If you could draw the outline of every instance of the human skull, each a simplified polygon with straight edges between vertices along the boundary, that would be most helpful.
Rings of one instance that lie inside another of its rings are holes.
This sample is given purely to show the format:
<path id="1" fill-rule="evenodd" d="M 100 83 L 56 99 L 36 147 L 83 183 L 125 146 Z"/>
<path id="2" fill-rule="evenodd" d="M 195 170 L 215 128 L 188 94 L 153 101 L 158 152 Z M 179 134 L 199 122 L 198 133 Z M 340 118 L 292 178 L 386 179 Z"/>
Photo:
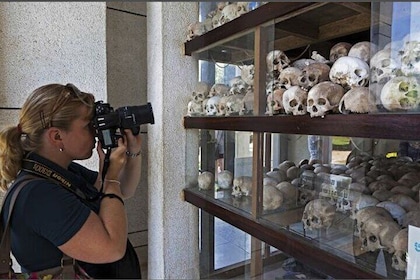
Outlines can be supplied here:
<path id="1" fill-rule="evenodd" d="M 382 88 L 380 96 L 381 102 L 385 109 L 392 111 L 410 111 L 418 109 L 420 103 L 419 88 L 419 81 L 417 77 L 413 76 L 397 76 L 388 81 Z"/>
<path id="2" fill-rule="evenodd" d="M 239 16 L 248 12 L 249 12 L 250 8 L 249 10 L 249 2 L 236 2 L 237 4 L 237 12 Z"/>
<path id="3" fill-rule="evenodd" d="M 226 95 L 228 96 L 223 96 L 221 97 L 217 106 L 217 111 L 216 115 L 219 116 L 225 116 L 226 114 L 227 107 L 226 104 L 228 100 L 230 97 L 230 95 Z"/>
<path id="4" fill-rule="evenodd" d="M 214 96 L 208 99 L 206 106 L 206 115 L 209 116 L 216 116 L 218 112 L 218 107 L 221 97 L 219 96 Z"/>
<path id="5" fill-rule="evenodd" d="M 239 76 L 237 76 L 230 80 L 229 83 L 230 87 L 229 92 L 230 95 L 239 94 L 246 94 L 246 92 L 248 88 L 248 84 L 246 84 L 244 80 Z"/>
<path id="6" fill-rule="evenodd" d="M 348 53 L 352 46 L 352 44 L 345 42 L 340 42 L 336 44 L 330 49 L 330 54 L 329 59 L 331 63 L 334 63 L 338 58 L 349 55 L 348 54 Z"/>
<path id="7" fill-rule="evenodd" d="M 226 24 L 226 23 L 235 19 L 240 16 L 238 9 L 237 1 L 232 3 L 227 5 L 223 8 L 221 12 L 221 16 L 220 20 L 219 20 L 221 24 Z"/>
<path id="8" fill-rule="evenodd" d="M 329 73 L 329 77 L 331 81 L 344 87 L 349 88 L 357 86 L 367 86 L 369 81 L 369 65 L 365 62 L 359 58 L 355 57 L 343 56 L 345 57 L 341 57 L 334 62 Z"/>
<path id="9" fill-rule="evenodd" d="M 271 115 L 280 114 L 283 110 L 284 112 L 283 100 L 283 96 L 286 89 L 282 88 L 276 88 L 272 93 L 267 95 L 267 99 L 266 114 Z"/>
<path id="10" fill-rule="evenodd" d="M 222 189 L 231 189 L 233 185 L 233 173 L 228 170 L 223 170 L 217 174 L 217 180 L 218 186 Z"/>
<path id="11" fill-rule="evenodd" d="M 403 46 L 401 50 L 401 70 L 404 75 L 419 75 L 420 73 L 420 33 L 418 32 L 416 33 L 410 33 L 404 37 L 403 42 Z"/>
<path id="12" fill-rule="evenodd" d="M 376 207 L 381 207 L 387 210 L 391 215 L 396 222 L 400 225 L 402 225 L 403 221 L 403 217 L 404 217 L 406 213 L 405 209 L 401 207 L 401 206 L 394 202 L 388 201 L 383 201 L 376 204 Z"/>
<path id="13" fill-rule="evenodd" d="M 278 170 L 273 170 L 268 172 L 267 171 L 266 176 L 267 176 L 276 180 L 277 182 L 276 186 L 279 182 L 285 181 L 287 178 L 286 171 Z"/>
<path id="14" fill-rule="evenodd" d="M 309 59 L 303 58 L 295 61 L 290 65 L 293 67 L 295 67 L 301 70 L 302 70 L 308 65 L 312 63 L 318 62 L 313 59 Z"/>
<path id="15" fill-rule="evenodd" d="M 241 102 L 241 108 L 239 112 L 239 115 L 249 115 L 253 113 L 254 101 L 254 92 L 252 87 L 249 87 L 247 91 Z"/>
<path id="16" fill-rule="evenodd" d="M 200 190 L 209 190 L 213 188 L 214 186 L 214 174 L 208 171 L 205 171 L 198 175 L 198 186 Z"/>
<path id="17" fill-rule="evenodd" d="M 351 47 L 347 55 L 351 57 L 355 57 L 359 58 L 368 64 L 369 64 L 370 60 L 371 53 L 375 53 L 377 48 L 376 45 L 368 41 L 363 41 L 355 44 Z"/>
<path id="18" fill-rule="evenodd" d="M 299 86 L 303 87 L 306 90 L 308 90 L 317 84 L 324 81 L 328 81 L 329 79 L 330 66 L 324 63 L 319 62 L 315 62 L 315 63 L 310 64 L 304 68 L 298 78 L 298 80 Z"/>
<path id="19" fill-rule="evenodd" d="M 325 116 L 329 112 L 338 112 L 338 106 L 340 101 L 344 94 L 344 90 L 342 86 L 329 81 L 325 81 L 315 85 L 309 90 L 308 95 L 307 108 L 307 112 L 309 112 L 311 117 L 321 117 Z"/>
<path id="20" fill-rule="evenodd" d="M 364 225 L 361 229 L 360 236 L 362 239 L 362 249 L 373 252 L 380 249 L 384 249 L 389 253 L 394 253 L 393 240 L 394 236 L 401 230 L 399 226 L 394 220 L 390 221 L 386 218 L 381 216 L 373 216 L 365 221 Z"/>
<path id="21" fill-rule="evenodd" d="M 342 114 L 355 113 L 372 113 L 377 111 L 376 100 L 375 94 L 370 91 L 369 87 L 360 87 L 358 86 L 351 89 L 345 93 L 340 101 L 339 106 L 338 105 L 339 110 Z"/>
<path id="22" fill-rule="evenodd" d="M 254 65 L 252 64 L 250 65 L 245 65 L 241 66 L 241 75 L 240 75 L 243 81 L 248 85 L 253 86 L 254 81 L 255 69 Z"/>
<path id="23" fill-rule="evenodd" d="M 207 98 L 210 90 L 210 85 L 205 82 L 198 82 L 196 86 L 194 91 L 192 93 L 192 100 L 194 100 L 196 102 L 202 102 L 203 100 Z"/>
<path id="24" fill-rule="evenodd" d="M 203 113 L 203 107 L 202 102 L 197 102 L 193 100 L 190 100 L 187 106 L 187 115 L 190 116 L 201 116 Z"/>
<path id="25" fill-rule="evenodd" d="M 420 210 L 407 211 L 403 218 L 402 225 L 403 228 L 408 228 L 409 224 L 410 225 L 417 227 L 420 227 Z"/>
<path id="26" fill-rule="evenodd" d="M 284 181 L 275 186 L 283 195 L 284 200 L 284 204 L 291 205 L 296 204 L 298 199 L 298 189 L 293 185 L 290 182 Z"/>
<path id="27" fill-rule="evenodd" d="M 204 23 L 200 22 L 194 22 L 196 23 L 191 23 L 188 25 L 187 32 L 188 30 L 187 37 L 187 41 L 189 41 L 196 37 L 200 36 L 206 32 L 206 27 Z"/>
<path id="28" fill-rule="evenodd" d="M 266 57 L 266 61 L 267 67 L 268 72 L 273 73 L 275 77 L 278 77 L 281 71 L 290 65 L 290 60 L 286 54 L 281 50 L 273 50 L 268 53 Z"/>
<path id="29" fill-rule="evenodd" d="M 242 102 L 245 95 L 243 94 L 234 94 L 236 95 L 231 95 L 227 98 L 226 105 L 226 116 L 236 115 L 240 115 L 239 114 L 243 106 L 243 102 Z"/>
<path id="30" fill-rule="evenodd" d="M 307 112 L 307 106 L 308 92 L 296 85 L 295 85 L 284 91 L 283 96 L 282 104 L 283 104 L 285 112 L 288 114 L 299 115 L 305 115 Z"/>
<path id="31" fill-rule="evenodd" d="M 305 205 L 310 201 L 315 199 L 316 197 L 316 191 L 314 190 L 307 189 L 303 188 L 299 188 L 298 191 L 298 204 L 301 205 Z"/>
<path id="32" fill-rule="evenodd" d="M 398 58 L 396 53 L 390 48 L 384 49 L 379 51 L 373 55 L 370 61 L 370 83 L 377 83 L 384 84 L 397 75 L 401 66 Z"/>
<path id="33" fill-rule="evenodd" d="M 280 72 L 279 78 L 279 82 L 281 86 L 287 89 L 288 89 L 293 86 L 299 85 L 299 77 L 303 71 L 296 67 L 287 67 Z"/>
<path id="34" fill-rule="evenodd" d="M 402 271 L 406 271 L 407 267 L 407 263 L 408 241 L 408 230 L 406 227 L 405 229 L 401 229 L 395 236 L 393 239 L 393 246 L 395 250 L 395 251 L 392 257 L 392 267 L 397 270 Z"/>
<path id="35" fill-rule="evenodd" d="M 235 177 L 233 181 L 232 194 L 232 196 L 236 197 L 247 196 L 251 195 L 252 187 L 252 177 L 248 176 L 238 176 L 240 177 Z"/>
<path id="36" fill-rule="evenodd" d="M 220 83 L 216 83 L 210 88 L 209 95 L 207 96 L 211 97 L 216 96 L 216 95 L 221 97 L 227 95 L 229 92 L 229 86 Z"/>
<path id="37" fill-rule="evenodd" d="M 283 197 L 283 193 L 278 190 L 277 188 L 270 185 L 265 185 L 263 189 L 263 210 L 274 210 L 282 206 L 284 198 Z"/>
<path id="38" fill-rule="evenodd" d="M 335 215 L 335 207 L 326 200 L 321 198 L 318 198 L 307 203 L 302 216 L 302 220 L 305 230 L 313 230 L 317 229 L 328 228 L 332 225 Z"/>
<path id="39" fill-rule="evenodd" d="M 222 10 L 218 10 L 216 11 L 215 11 L 211 18 L 212 25 L 213 29 L 218 27 L 222 25 L 223 23 L 221 22 L 222 14 Z"/>
<path id="40" fill-rule="evenodd" d="M 385 208 L 373 206 L 367 206 L 357 212 L 354 218 L 356 225 L 355 235 L 361 237 L 361 239 L 363 238 L 361 235 L 362 228 L 364 228 L 365 224 L 366 221 L 371 218 L 376 216 L 380 216 L 385 217 L 387 221 L 393 221 L 393 219 L 391 215 Z"/>
<path id="41" fill-rule="evenodd" d="M 419 205 L 414 199 L 407 195 L 403 194 L 395 194 L 388 199 L 388 200 L 396 203 L 405 209 L 407 212 L 420 209 L 419 208 Z"/>
<path id="42" fill-rule="evenodd" d="M 351 212 L 351 218 L 355 219 L 357 212 L 364 208 L 368 207 L 369 206 L 374 206 L 379 203 L 379 200 L 370 195 L 365 194 L 361 194 L 355 202 L 354 200 L 353 206 Z"/>

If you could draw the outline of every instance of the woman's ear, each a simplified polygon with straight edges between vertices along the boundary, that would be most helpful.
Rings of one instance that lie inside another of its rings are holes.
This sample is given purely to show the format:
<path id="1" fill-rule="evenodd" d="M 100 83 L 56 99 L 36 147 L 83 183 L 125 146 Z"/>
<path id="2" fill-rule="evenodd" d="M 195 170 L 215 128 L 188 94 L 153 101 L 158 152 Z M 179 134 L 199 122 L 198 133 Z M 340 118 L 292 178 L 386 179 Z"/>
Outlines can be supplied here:
<path id="1" fill-rule="evenodd" d="M 61 136 L 61 132 L 59 129 L 55 128 L 51 127 L 53 128 L 49 128 L 47 132 L 48 142 L 57 147 L 60 147 L 61 145 L 62 140 Z"/>

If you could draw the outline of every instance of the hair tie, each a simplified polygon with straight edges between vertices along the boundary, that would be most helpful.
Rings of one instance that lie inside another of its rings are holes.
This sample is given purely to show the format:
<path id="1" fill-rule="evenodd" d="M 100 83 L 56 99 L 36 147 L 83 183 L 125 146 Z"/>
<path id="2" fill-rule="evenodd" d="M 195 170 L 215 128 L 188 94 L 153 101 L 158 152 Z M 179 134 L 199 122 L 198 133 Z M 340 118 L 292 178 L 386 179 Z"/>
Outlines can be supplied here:
<path id="1" fill-rule="evenodd" d="M 21 134 L 23 133 L 21 124 L 19 123 L 17 126 L 18 133 Z"/>

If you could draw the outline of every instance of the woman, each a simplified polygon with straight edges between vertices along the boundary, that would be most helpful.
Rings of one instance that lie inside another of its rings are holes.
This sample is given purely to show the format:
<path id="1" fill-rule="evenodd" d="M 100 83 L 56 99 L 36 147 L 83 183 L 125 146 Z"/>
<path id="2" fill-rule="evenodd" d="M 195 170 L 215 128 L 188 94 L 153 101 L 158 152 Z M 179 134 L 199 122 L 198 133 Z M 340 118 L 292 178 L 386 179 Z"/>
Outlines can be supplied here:
<path id="1" fill-rule="evenodd" d="M 127 218 L 123 200 L 133 195 L 140 179 L 141 159 L 140 155 L 141 143 L 140 135 L 134 136 L 130 130 L 125 130 L 122 138 L 118 138 L 118 147 L 113 148 L 109 156 L 109 165 L 102 181 L 101 171 L 105 157 L 99 141 L 96 149 L 100 159 L 100 172 L 94 172 L 73 161 L 91 158 L 95 144 L 95 132 L 92 126 L 92 121 L 95 112 L 94 95 L 82 92 L 72 85 L 48 84 L 37 89 L 28 97 L 21 110 L 18 125 L 0 131 L 0 187 L 6 190 L 15 179 L 29 174 L 35 176 L 21 190 L 14 206 L 11 221 L 12 252 L 24 272 L 32 276 L 42 270 L 60 266 L 63 254 L 77 260 L 81 268 L 94 278 L 140 278 L 140 270 L 137 257 L 127 237 Z M 11 195 L 7 196 L 4 206 L 7 213 Z M 1 221 L 5 223 L 8 214 L 4 214 Z"/>

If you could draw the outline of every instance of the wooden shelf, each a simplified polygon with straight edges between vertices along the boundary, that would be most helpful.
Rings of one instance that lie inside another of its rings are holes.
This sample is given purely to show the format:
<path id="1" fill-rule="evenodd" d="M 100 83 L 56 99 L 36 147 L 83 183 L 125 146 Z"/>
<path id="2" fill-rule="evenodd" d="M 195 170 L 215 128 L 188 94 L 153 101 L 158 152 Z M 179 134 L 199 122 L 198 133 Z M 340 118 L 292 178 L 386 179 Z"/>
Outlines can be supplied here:
<path id="1" fill-rule="evenodd" d="M 184 117 L 184 128 L 189 129 L 199 129 L 239 131 L 266 132 L 288 134 L 319 135 L 342 136 L 384 139 L 409 140 L 420 140 L 420 114 L 389 114 L 333 114 L 327 115 L 323 118 L 317 117 L 312 119 L 309 115 L 297 116 L 284 115 L 266 116 L 240 116 L 218 117 Z"/>
<path id="2" fill-rule="evenodd" d="M 209 197 L 196 189 L 184 189 L 184 196 L 186 201 L 205 211 L 210 214 L 219 218 L 268 244 L 277 248 L 287 254 L 292 256 L 311 267 L 326 274 L 338 279 L 359 279 L 361 278 L 374 279 L 382 278 L 383 276 L 376 274 L 374 270 L 364 269 L 360 264 L 351 262 L 343 258 L 337 257 L 337 255 L 322 248 L 305 238 L 290 232 L 286 229 L 282 229 L 274 228 L 268 223 L 263 220 L 255 220 L 248 214 L 237 209 L 233 209 L 226 204 L 216 199 L 209 199 Z M 397 278 L 399 276 L 393 275 Z"/>

